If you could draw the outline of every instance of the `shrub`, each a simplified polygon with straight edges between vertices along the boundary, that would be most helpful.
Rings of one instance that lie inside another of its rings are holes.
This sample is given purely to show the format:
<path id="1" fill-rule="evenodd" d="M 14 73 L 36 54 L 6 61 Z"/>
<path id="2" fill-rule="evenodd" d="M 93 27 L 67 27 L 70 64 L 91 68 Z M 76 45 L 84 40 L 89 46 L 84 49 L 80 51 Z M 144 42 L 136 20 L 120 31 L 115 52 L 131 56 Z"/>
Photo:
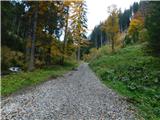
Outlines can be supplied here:
<path id="1" fill-rule="evenodd" d="M 127 46 L 125 45 L 133 44 L 133 41 L 131 37 L 132 36 L 126 35 L 123 42 L 123 47 Z"/>
<path id="2" fill-rule="evenodd" d="M 149 40 L 149 35 L 147 29 L 143 28 L 145 29 L 142 29 L 139 33 L 139 40 L 140 42 L 144 42 Z"/>
<path id="3" fill-rule="evenodd" d="M 84 60 L 88 62 L 92 60 L 97 57 L 98 50 L 96 48 L 92 48 L 92 50 L 91 48 L 89 54 L 85 54 L 83 57 Z"/>
<path id="4" fill-rule="evenodd" d="M 7 46 L 4 46 L 1 48 L 2 52 L 1 53 L 2 57 L 1 55 L 2 61 L 1 60 L 2 64 L 1 62 L 2 67 L 2 71 L 4 71 L 8 70 L 9 67 L 16 66 L 23 67 L 24 65 L 24 57 L 23 53 L 22 53 L 18 51 L 13 51 L 9 48 Z"/>

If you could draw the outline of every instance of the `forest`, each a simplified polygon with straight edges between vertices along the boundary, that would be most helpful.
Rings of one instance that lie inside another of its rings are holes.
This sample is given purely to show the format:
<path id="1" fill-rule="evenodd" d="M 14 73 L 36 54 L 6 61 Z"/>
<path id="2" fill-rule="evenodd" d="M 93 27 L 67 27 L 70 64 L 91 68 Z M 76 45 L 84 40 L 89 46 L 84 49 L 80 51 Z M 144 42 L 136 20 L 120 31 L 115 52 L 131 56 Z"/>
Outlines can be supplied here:
<path id="1" fill-rule="evenodd" d="M 87 40 L 86 33 L 87 26 L 86 11 L 86 7 L 85 2 L 51 1 L 45 2 L 41 1 L 37 2 L 31 2 L 23 1 L 19 2 L 15 1 L 7 2 L 3 1 L 2 4 L 2 72 L 7 70 L 10 66 L 18 66 L 26 70 L 31 71 L 35 69 L 54 64 L 59 64 L 63 65 L 66 60 L 71 58 L 75 59 L 80 60 L 81 50 L 81 46 L 87 45 L 86 38 Z"/>
<path id="2" fill-rule="evenodd" d="M 87 8 L 86 1 L 77 0 L 73 1 L 64 0 L 60 1 L 11 1 L 5 1 L 1 2 L 1 92 L 2 96 L 8 96 L 26 87 L 36 85 L 48 80 L 56 78 L 72 70 L 76 71 L 78 66 L 86 62 L 92 70 L 101 81 L 105 85 L 119 94 L 126 97 L 126 101 L 134 105 L 138 111 L 138 116 L 147 120 L 156 120 L 160 119 L 160 37 L 160 2 L 146 1 L 134 2 L 130 7 L 130 8 L 123 11 L 115 5 L 106 6 L 109 16 L 103 21 L 96 25 L 89 36 L 87 36 Z M 12 72 L 8 69 L 12 67 L 19 67 L 21 70 L 17 72 Z"/>

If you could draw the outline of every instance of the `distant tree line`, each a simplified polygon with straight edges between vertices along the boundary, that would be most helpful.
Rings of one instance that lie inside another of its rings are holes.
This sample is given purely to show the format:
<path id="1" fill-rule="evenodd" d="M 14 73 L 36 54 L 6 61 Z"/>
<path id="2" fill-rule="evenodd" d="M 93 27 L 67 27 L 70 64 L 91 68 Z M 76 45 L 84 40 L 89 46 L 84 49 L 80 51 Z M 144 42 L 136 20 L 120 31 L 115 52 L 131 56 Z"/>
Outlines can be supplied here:
<path id="1" fill-rule="evenodd" d="M 136 1 L 135 3 L 133 3 L 132 7 L 131 5 L 129 9 L 124 10 L 124 12 L 120 11 L 122 10 L 117 10 L 118 17 L 119 31 L 122 32 L 128 29 L 130 22 L 130 18 L 131 20 L 132 15 L 136 13 L 139 7 L 139 5 Z M 102 22 L 99 25 L 95 26 L 95 27 L 91 33 L 89 38 L 92 44 L 92 47 L 94 47 L 98 48 L 105 44 L 109 43 L 109 41 L 107 37 L 107 33 L 102 29 L 101 29 L 103 25 L 104 27 L 105 22 L 106 21 Z"/>
<path id="2" fill-rule="evenodd" d="M 110 44 L 112 48 L 112 51 L 114 51 L 116 45 L 121 44 L 124 46 L 130 44 L 132 44 L 138 42 L 147 42 L 146 52 L 148 52 L 152 54 L 153 55 L 160 55 L 160 45 L 159 32 L 160 27 L 159 23 L 160 19 L 160 10 L 159 5 L 160 7 L 160 2 L 142 1 L 140 3 L 136 2 L 131 5 L 129 9 L 125 9 L 123 13 L 120 9 L 119 11 L 115 6 L 111 6 L 108 10 L 109 14 L 109 17 L 94 28 L 89 37 L 91 43 L 90 48 L 97 48 L 101 47 L 106 44 Z M 122 37 L 125 36 L 124 38 Z"/>

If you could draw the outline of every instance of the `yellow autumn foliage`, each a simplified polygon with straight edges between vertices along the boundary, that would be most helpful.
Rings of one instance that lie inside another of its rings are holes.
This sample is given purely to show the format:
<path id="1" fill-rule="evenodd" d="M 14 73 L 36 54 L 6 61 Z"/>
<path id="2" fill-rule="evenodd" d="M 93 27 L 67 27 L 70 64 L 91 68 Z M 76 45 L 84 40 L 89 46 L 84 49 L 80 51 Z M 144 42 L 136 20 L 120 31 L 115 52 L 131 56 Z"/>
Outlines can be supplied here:
<path id="1" fill-rule="evenodd" d="M 23 66 L 24 65 L 23 61 L 24 63 L 24 56 L 22 52 L 17 51 L 13 51 L 9 48 L 6 46 L 2 46 L 1 51 L 2 54 L 1 55 L 2 68 L 3 70 L 7 70 L 9 67 L 18 66 Z"/>
<path id="2" fill-rule="evenodd" d="M 144 25 L 144 21 L 141 15 L 142 14 L 138 12 L 133 18 L 130 23 L 130 25 L 128 31 L 129 35 L 132 35 L 136 33 L 137 32 L 138 32 L 143 29 Z"/>

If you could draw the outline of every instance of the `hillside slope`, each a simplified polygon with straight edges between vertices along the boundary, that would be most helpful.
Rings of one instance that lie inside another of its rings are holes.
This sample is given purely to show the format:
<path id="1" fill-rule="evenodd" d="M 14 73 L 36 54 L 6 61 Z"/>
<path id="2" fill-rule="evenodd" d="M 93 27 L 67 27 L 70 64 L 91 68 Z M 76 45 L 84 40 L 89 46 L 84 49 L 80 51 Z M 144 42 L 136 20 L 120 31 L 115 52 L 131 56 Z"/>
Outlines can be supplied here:
<path id="1" fill-rule="evenodd" d="M 141 115 L 146 119 L 152 120 L 156 120 L 160 119 L 160 102 L 158 102 L 160 99 L 160 60 L 159 58 L 155 58 L 144 54 L 142 49 L 142 45 L 135 45 L 133 46 L 129 46 L 125 48 L 121 49 L 117 52 L 113 54 L 104 53 L 103 55 L 91 61 L 90 66 L 97 75 L 103 82 L 105 84 L 113 89 L 114 89 L 119 93 L 125 96 L 126 96 L 128 101 L 133 103 L 139 110 Z"/>

